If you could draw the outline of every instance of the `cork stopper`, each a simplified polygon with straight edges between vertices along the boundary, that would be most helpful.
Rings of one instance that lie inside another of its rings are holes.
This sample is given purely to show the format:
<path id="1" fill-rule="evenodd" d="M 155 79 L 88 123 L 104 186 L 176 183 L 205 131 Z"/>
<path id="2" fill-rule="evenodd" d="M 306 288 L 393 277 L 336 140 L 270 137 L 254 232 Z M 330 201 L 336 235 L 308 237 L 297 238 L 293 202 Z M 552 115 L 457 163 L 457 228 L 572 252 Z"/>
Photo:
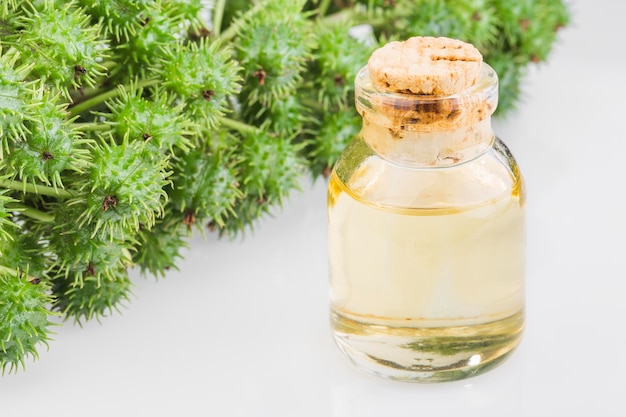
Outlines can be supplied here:
<path id="1" fill-rule="evenodd" d="M 491 127 L 491 116 L 497 106 L 498 94 L 498 78 L 494 70 L 482 60 L 480 52 L 470 44 L 449 38 L 415 37 L 402 42 L 391 42 L 373 53 L 367 65 L 360 70 L 355 80 L 355 102 L 357 110 L 363 118 L 362 137 L 374 151 L 386 159 L 405 165 L 436 166 L 447 165 L 460 162 L 480 153 L 489 147 L 494 137 Z"/>
<path id="2" fill-rule="evenodd" d="M 373 52 L 368 62 L 368 67 L 372 83 L 381 91 L 409 94 L 442 96 L 446 96 L 458 93 L 475 85 L 481 74 L 482 54 L 472 45 L 459 40 L 442 37 L 413 37 L 403 41 L 391 42 Z"/>

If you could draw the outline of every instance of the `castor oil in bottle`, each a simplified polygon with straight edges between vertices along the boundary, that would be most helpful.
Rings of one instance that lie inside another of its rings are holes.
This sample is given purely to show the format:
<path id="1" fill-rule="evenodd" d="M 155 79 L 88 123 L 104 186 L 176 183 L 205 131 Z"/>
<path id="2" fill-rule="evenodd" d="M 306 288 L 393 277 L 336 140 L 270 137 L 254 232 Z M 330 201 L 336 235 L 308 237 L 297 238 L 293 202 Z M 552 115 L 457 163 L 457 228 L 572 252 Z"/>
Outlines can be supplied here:
<path id="1" fill-rule="evenodd" d="M 347 147 L 331 174 L 328 195 L 328 216 L 331 322 L 334 339 L 343 352 L 359 367 L 382 376 L 407 381 L 441 381 L 459 379 L 480 373 L 500 363 L 519 343 L 523 328 L 525 239 L 523 182 L 516 162 L 504 144 L 492 132 L 490 118 L 497 103 L 497 76 L 488 65 L 480 62 L 476 81 L 459 91 L 444 95 L 399 93 L 382 88 L 374 82 L 369 67 L 363 67 L 356 79 L 356 106 L 363 118 L 362 133 Z M 458 42 L 441 38 L 419 38 L 420 46 L 429 42 L 437 47 Z M 455 71 L 454 61 L 450 60 L 448 71 Z"/>

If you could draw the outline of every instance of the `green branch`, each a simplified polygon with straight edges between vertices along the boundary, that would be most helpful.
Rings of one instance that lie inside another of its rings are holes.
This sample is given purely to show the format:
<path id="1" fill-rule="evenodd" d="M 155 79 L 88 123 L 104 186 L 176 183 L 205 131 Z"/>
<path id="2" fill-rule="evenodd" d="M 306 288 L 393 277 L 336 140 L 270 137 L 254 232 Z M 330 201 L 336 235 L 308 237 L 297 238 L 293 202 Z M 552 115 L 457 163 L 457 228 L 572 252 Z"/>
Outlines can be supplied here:
<path id="1" fill-rule="evenodd" d="M 229 128 L 237 131 L 241 133 L 249 133 L 256 134 L 262 130 L 257 127 L 232 119 L 224 117 L 220 119 L 221 124 Z"/>
<path id="2" fill-rule="evenodd" d="M 318 9 L 318 16 L 321 17 L 325 15 L 330 5 L 331 1 L 332 0 L 322 0 L 320 5 Z"/>
<path id="3" fill-rule="evenodd" d="M 44 195 L 53 197 L 57 197 L 65 199 L 70 198 L 74 195 L 69 191 L 48 186 L 31 184 L 20 181 L 8 180 L 0 180 L 0 188 L 10 189 L 13 190 L 20 191 L 24 193 L 32 193 L 40 195 Z"/>
<path id="4" fill-rule="evenodd" d="M 217 0 L 213 12 L 213 31 L 216 37 L 220 35 L 221 28 L 226 0 Z"/>
<path id="5" fill-rule="evenodd" d="M 9 210 L 14 210 L 26 216 L 39 221 L 48 223 L 54 221 L 54 215 L 47 213 L 41 211 L 20 203 L 8 203 L 5 207 Z"/>
<path id="6" fill-rule="evenodd" d="M 74 126 L 79 129 L 79 130 L 84 132 L 91 131 L 99 131 L 108 130 L 112 127 L 108 124 L 104 123 L 89 122 L 91 123 L 75 123 Z"/>

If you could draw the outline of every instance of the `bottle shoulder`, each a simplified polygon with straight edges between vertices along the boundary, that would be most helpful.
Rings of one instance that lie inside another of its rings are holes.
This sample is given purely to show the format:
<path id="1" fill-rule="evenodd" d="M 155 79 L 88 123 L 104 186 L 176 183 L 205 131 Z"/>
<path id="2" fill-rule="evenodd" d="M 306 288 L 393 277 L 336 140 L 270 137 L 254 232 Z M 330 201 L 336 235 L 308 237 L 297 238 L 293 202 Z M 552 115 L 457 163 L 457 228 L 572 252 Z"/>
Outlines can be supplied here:
<path id="1" fill-rule="evenodd" d="M 524 201 L 523 180 L 517 163 L 505 144 L 497 138 L 485 152 L 471 160 L 445 167 L 413 167 L 394 164 L 380 157 L 361 139 L 357 137 L 348 146 L 337 163 L 333 173 L 334 181 L 340 184 L 343 189 L 355 199 L 369 205 L 388 208 L 409 209 L 469 209 L 504 199 L 517 198 L 522 205 Z"/>

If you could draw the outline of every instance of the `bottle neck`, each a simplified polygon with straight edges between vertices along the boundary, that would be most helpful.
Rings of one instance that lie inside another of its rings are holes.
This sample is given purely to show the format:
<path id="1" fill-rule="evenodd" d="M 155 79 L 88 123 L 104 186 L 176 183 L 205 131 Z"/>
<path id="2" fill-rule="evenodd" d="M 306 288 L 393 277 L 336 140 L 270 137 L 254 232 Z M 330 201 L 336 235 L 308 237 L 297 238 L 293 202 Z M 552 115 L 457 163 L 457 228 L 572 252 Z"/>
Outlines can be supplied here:
<path id="1" fill-rule="evenodd" d="M 483 63 L 481 77 L 475 85 L 456 94 L 445 96 L 423 95 L 396 93 L 380 90 L 373 84 L 367 67 L 361 68 L 355 80 L 355 105 L 363 119 L 362 138 L 378 155 L 392 163 L 414 167 L 444 167 L 465 162 L 483 153 L 492 145 L 494 138 L 491 122 L 491 117 L 497 105 L 498 94 L 498 83 L 497 76 L 491 67 Z"/>
<path id="2" fill-rule="evenodd" d="M 494 140 L 494 135 L 489 117 L 471 124 L 443 130 L 432 130 L 422 131 L 388 127 L 364 117 L 361 134 L 362 138 L 376 154 L 394 164 L 413 167 L 445 167 L 462 163 L 475 158 L 489 149 Z"/>

